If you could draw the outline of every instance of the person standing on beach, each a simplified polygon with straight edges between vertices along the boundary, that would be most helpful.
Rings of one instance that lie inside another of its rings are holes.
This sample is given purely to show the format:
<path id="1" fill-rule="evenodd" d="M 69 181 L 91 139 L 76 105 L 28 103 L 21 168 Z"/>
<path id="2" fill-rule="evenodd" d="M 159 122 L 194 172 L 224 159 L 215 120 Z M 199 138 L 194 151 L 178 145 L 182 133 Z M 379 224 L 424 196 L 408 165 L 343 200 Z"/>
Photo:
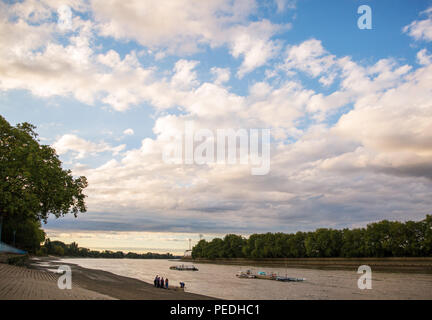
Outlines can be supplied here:
<path id="1" fill-rule="evenodd" d="M 164 280 L 162 276 L 161 280 L 161 284 L 160 287 L 163 288 L 164 288 Z"/>
<path id="2" fill-rule="evenodd" d="M 158 277 L 158 275 L 157 275 L 154 280 L 154 286 L 157 287 Z"/>
<path id="3" fill-rule="evenodd" d="M 168 280 L 169 282 L 168 278 L 166 279 L 165 280 L 165 288 L 168 289 L 169 284 Z"/>

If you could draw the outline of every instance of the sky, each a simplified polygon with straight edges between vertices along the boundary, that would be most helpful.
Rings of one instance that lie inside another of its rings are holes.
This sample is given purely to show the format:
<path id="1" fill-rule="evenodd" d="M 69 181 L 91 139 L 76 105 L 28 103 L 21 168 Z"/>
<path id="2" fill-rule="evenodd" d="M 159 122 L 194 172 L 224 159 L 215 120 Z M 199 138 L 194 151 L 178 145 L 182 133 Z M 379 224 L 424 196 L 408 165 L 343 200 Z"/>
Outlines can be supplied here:
<path id="1" fill-rule="evenodd" d="M 58 219 L 50 219 L 44 227 L 49 237 L 93 248 L 145 252 L 181 252 L 189 246 L 187 240 L 211 239 L 229 233 L 284 232 L 309 231 L 320 227 L 337 228 L 361 227 L 378 220 L 420 220 L 432 211 L 432 0 L 268 0 L 264 1 L 244 0 L 112 1 L 92 0 L 0 1 L 0 113 L 13 125 L 25 121 L 36 125 L 41 143 L 52 145 L 59 155 L 64 167 L 88 178 L 89 186 L 86 190 L 88 211 L 75 218 L 71 215 Z M 162 153 L 176 135 L 183 134 L 186 123 L 213 132 L 222 129 L 271 129 L 270 170 L 266 175 L 251 175 L 250 164 L 172 164 L 162 161 Z M 362 4 L 371 7 L 372 29 L 360 29 L 358 9 Z"/>

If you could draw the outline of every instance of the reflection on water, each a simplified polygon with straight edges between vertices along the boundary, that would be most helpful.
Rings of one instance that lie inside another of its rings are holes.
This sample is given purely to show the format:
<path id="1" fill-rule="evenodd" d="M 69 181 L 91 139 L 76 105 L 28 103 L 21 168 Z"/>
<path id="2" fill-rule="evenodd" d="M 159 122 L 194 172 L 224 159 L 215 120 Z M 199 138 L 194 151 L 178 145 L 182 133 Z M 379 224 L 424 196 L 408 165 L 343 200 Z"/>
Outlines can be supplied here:
<path id="1" fill-rule="evenodd" d="M 61 259 L 66 263 L 74 263 L 86 268 L 102 270 L 152 283 L 156 275 L 169 279 L 171 285 L 177 285 L 181 281 L 186 282 L 186 291 L 224 299 L 267 299 L 271 300 L 290 299 L 432 299 L 432 275 L 379 273 L 373 273 L 373 279 L 372 290 L 360 290 L 357 286 L 357 281 L 360 275 L 355 272 L 358 270 L 346 271 L 336 271 L 305 269 L 257 267 L 245 267 L 208 264 L 193 264 L 200 270 L 196 272 L 169 270 L 170 266 L 185 263 L 171 260 L 127 259 Z M 302 282 L 283 282 L 255 279 L 239 279 L 235 275 L 238 271 L 247 269 L 271 272 L 290 277 L 303 277 L 308 280 Z"/>

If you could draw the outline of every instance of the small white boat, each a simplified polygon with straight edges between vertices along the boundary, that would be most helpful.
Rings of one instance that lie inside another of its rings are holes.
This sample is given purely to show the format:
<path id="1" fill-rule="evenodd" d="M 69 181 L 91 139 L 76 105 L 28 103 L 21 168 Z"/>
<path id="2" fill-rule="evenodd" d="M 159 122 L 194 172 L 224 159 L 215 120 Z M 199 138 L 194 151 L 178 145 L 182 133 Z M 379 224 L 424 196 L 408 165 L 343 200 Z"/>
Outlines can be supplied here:
<path id="1" fill-rule="evenodd" d="M 239 278 L 247 278 L 251 279 L 256 278 L 256 275 L 252 274 L 250 270 L 246 270 L 248 271 L 240 271 L 235 275 Z"/>

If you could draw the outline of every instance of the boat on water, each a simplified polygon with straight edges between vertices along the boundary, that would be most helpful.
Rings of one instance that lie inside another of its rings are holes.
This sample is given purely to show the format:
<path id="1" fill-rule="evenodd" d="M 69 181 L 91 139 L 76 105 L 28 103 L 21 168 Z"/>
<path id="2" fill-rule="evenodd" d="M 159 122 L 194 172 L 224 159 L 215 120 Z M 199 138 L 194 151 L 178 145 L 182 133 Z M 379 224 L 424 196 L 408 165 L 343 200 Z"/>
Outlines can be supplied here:
<path id="1" fill-rule="evenodd" d="M 277 281 L 288 282 L 299 282 L 304 281 L 307 279 L 303 278 L 285 277 L 282 277 L 278 276 L 275 280 Z"/>
<path id="2" fill-rule="evenodd" d="M 245 270 L 247 271 L 240 271 L 235 275 L 239 278 L 256 278 L 256 275 L 251 272 L 250 270 Z"/>
<path id="3" fill-rule="evenodd" d="M 176 266 L 172 266 L 168 269 L 174 270 L 181 271 L 200 271 L 193 265 L 177 265 Z"/>
<path id="4" fill-rule="evenodd" d="M 240 271 L 235 275 L 239 278 L 252 279 L 256 279 L 273 280 L 285 282 L 297 282 L 304 281 L 307 279 L 303 278 L 299 278 L 278 276 L 277 274 L 273 273 L 268 273 L 261 271 L 257 272 L 259 273 L 254 273 L 250 270 L 245 270 L 247 271 Z"/>
<path id="5" fill-rule="evenodd" d="M 276 279 L 277 275 L 276 273 L 268 273 L 263 271 L 259 271 L 256 276 L 257 279 L 274 280 Z"/>
<path id="6" fill-rule="evenodd" d="M 250 270 L 245 270 L 247 271 L 240 271 L 235 275 L 240 278 L 259 279 L 275 280 L 277 276 L 277 275 L 273 273 L 269 274 L 265 273 L 267 272 L 259 271 L 258 273 L 254 273 Z"/>

